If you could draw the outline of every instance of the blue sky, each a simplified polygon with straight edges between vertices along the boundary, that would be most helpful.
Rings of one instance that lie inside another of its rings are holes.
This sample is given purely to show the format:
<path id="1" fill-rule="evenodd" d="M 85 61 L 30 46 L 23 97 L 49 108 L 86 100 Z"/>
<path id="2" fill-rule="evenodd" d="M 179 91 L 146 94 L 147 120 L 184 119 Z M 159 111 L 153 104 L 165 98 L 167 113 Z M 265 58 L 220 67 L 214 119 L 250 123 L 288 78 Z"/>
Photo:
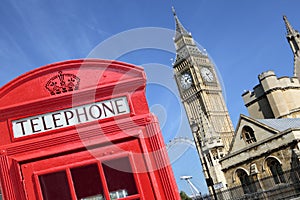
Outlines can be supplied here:
<path id="1" fill-rule="evenodd" d="M 210 56 L 216 64 L 223 81 L 224 93 L 230 115 L 235 126 L 241 113 L 247 114 L 241 95 L 244 90 L 251 90 L 258 82 L 257 75 L 268 70 L 274 70 L 278 76 L 291 76 L 293 71 L 293 61 L 292 52 L 285 38 L 286 32 L 282 17 L 285 13 L 294 29 L 300 29 L 300 16 L 299 12 L 300 4 L 299 0 L 228 0 L 176 0 L 171 1 L 155 0 L 150 1 L 140 0 L 86 0 L 2 0 L 0 8 L 0 65 L 1 69 L 0 78 L 0 86 L 28 71 L 47 64 L 60 61 L 88 57 L 96 48 L 100 44 L 118 34 L 137 28 L 154 27 L 174 30 L 175 25 L 171 9 L 171 5 L 175 7 L 178 17 L 187 30 L 191 32 L 195 40 L 206 49 Z M 180 111 L 177 98 L 173 91 L 158 84 L 149 84 L 147 90 L 147 96 L 151 109 L 160 117 L 164 137 L 166 143 L 176 137 L 182 136 L 192 138 L 185 120 L 178 117 Z M 186 144 L 176 146 L 171 158 L 176 157 L 172 163 L 179 189 L 191 193 L 186 184 L 178 179 L 182 175 L 192 175 L 194 183 L 202 192 L 206 191 L 201 175 L 200 166 L 195 149 L 191 148 L 186 149 Z M 120 56 L 116 59 L 149 68 L 150 62 L 155 69 L 151 76 L 156 74 L 161 79 L 165 79 L 159 69 L 165 67 L 171 69 L 174 52 L 158 49 L 145 48 L 137 51 L 132 51 Z M 168 45 L 172 44 L 172 37 L 163 41 Z M 176 156 L 178 152 L 184 150 L 184 155 Z M 149 33 L 149 42 L 153 39 Z M 135 43 L 134 38 L 128 42 Z M 179 125 L 182 120 L 184 125 Z"/>

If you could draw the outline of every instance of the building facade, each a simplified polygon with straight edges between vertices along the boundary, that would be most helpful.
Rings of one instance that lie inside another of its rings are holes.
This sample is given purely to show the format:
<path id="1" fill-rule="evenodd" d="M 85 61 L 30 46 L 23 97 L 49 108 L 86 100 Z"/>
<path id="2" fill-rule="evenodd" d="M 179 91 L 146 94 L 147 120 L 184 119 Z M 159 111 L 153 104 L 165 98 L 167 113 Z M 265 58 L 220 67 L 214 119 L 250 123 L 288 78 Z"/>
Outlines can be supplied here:
<path id="1" fill-rule="evenodd" d="M 173 66 L 176 80 L 182 101 L 185 108 L 203 168 L 208 187 L 215 199 L 245 199 L 243 198 L 266 199 L 291 198 L 300 195 L 300 100 L 300 85 L 299 80 L 300 74 L 299 49 L 300 45 L 299 34 L 290 24 L 284 15 L 284 20 L 287 31 L 287 39 L 292 49 L 294 56 L 294 73 L 292 77 L 284 77 L 278 78 L 273 71 L 268 71 L 259 75 L 259 84 L 254 87 L 253 91 L 247 91 L 242 96 L 250 116 L 241 115 L 235 131 L 233 131 L 232 125 L 222 94 L 222 90 L 216 74 L 216 68 L 205 52 L 201 51 L 196 45 L 191 35 L 180 23 L 176 14 L 173 9 L 176 25 L 176 33 L 174 39 L 176 50 L 176 59 Z"/>
<path id="2" fill-rule="evenodd" d="M 254 87 L 252 91 L 245 92 L 242 96 L 249 113 L 250 117 L 241 115 L 235 131 L 235 135 L 228 154 L 220 160 L 223 172 L 226 178 L 228 188 L 231 188 L 230 192 L 219 195 L 225 198 L 232 199 L 240 198 L 240 196 L 248 196 L 249 198 L 268 199 L 288 199 L 300 196 L 300 167 L 299 163 L 300 155 L 300 105 L 299 101 L 300 93 L 298 56 L 299 40 L 299 33 L 293 29 L 284 15 L 284 20 L 287 30 L 287 38 L 294 54 L 294 73 L 292 77 L 282 77 L 278 78 L 273 71 L 269 71 L 262 73 L 258 76 L 259 84 Z"/>
<path id="3" fill-rule="evenodd" d="M 235 188 L 236 191 L 232 193 L 229 199 L 235 199 L 241 196 L 254 194 L 263 200 L 266 196 L 272 199 L 276 199 L 277 195 L 272 191 L 282 191 L 282 196 L 289 197 L 297 194 L 294 190 L 292 186 L 299 186 L 300 176 L 299 166 L 300 150 L 300 118 L 268 119 L 256 119 L 242 115 L 236 129 L 235 136 L 229 154 L 220 160 L 221 166 L 226 178 L 228 188 Z M 228 197 L 228 194 L 223 194 L 223 196 Z"/>

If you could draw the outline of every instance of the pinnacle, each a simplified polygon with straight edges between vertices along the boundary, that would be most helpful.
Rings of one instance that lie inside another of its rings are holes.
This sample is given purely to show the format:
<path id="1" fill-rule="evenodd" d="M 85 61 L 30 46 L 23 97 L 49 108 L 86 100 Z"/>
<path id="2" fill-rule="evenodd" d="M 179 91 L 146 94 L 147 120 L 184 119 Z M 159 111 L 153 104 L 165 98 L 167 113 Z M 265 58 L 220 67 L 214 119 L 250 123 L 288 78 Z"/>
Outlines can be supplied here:
<path id="1" fill-rule="evenodd" d="M 284 14 L 283 19 L 284 20 L 287 32 L 287 35 L 292 35 L 296 32 L 295 31 L 289 22 L 286 16 Z"/>
<path id="2" fill-rule="evenodd" d="M 174 16 L 176 16 L 176 12 L 174 6 L 172 6 L 172 11 Z"/>
<path id="3" fill-rule="evenodd" d="M 184 35 L 189 35 L 188 31 L 186 30 L 180 22 L 176 14 L 174 7 L 172 7 L 172 11 L 175 19 L 176 29 L 175 40 L 181 36 Z"/>

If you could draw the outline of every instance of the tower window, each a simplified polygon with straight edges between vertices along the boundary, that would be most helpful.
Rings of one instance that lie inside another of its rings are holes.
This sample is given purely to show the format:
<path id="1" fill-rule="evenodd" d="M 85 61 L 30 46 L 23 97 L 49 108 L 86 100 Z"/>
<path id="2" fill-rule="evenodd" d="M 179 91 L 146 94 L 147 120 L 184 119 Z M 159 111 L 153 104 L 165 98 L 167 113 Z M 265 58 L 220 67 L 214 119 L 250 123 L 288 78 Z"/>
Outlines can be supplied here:
<path id="1" fill-rule="evenodd" d="M 253 130 L 252 128 L 248 126 L 244 126 L 242 130 L 242 137 L 247 144 L 249 144 L 253 143 L 257 141 Z"/>
<path id="2" fill-rule="evenodd" d="M 209 153 L 205 155 L 207 156 L 206 157 L 210 166 L 214 166 L 213 165 L 212 159 Z"/>

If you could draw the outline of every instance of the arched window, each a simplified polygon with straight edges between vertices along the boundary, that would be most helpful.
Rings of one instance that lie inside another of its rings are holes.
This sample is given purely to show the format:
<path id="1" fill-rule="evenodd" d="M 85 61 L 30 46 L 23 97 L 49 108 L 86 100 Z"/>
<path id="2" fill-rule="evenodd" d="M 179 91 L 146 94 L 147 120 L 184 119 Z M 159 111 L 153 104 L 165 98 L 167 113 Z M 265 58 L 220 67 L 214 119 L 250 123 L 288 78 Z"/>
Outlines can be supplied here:
<path id="1" fill-rule="evenodd" d="M 281 165 L 278 160 L 277 160 L 274 158 L 268 158 L 267 161 L 267 165 L 269 169 L 271 174 L 272 174 L 275 184 L 284 183 L 286 182 L 284 176 L 283 171 Z"/>
<path id="2" fill-rule="evenodd" d="M 250 144 L 257 141 L 253 130 L 252 128 L 248 126 L 244 126 L 242 130 L 242 137 L 247 144 Z"/>
<path id="3" fill-rule="evenodd" d="M 251 193 L 256 192 L 256 187 L 252 180 L 253 179 L 249 177 L 245 170 L 241 169 L 238 169 L 236 172 L 236 174 L 240 181 L 244 194 L 248 194 Z"/>

